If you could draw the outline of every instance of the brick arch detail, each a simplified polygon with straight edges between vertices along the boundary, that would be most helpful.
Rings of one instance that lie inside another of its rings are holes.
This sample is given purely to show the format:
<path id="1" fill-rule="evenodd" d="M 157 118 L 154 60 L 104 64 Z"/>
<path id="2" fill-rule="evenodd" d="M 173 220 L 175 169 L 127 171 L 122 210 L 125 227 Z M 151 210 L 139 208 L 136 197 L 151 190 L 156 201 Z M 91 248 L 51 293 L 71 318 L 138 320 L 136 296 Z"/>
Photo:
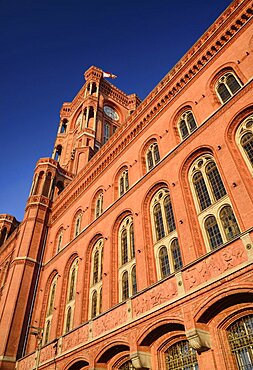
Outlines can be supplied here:
<path id="1" fill-rule="evenodd" d="M 225 135 L 225 141 L 227 142 L 228 148 L 234 159 L 234 161 L 239 173 L 241 174 L 241 179 L 244 183 L 247 189 L 249 197 L 253 200 L 252 186 L 252 177 L 247 166 L 243 157 L 236 143 L 235 138 L 236 132 L 238 127 L 243 120 L 248 116 L 253 113 L 253 105 L 251 104 L 245 107 L 232 118 L 226 130 Z"/>
<path id="2" fill-rule="evenodd" d="M 73 359 L 67 363 L 64 367 L 64 370 L 68 370 L 70 367 L 76 363 L 81 362 L 79 361 L 84 361 L 88 363 L 90 362 L 85 358 L 82 356 L 77 356 L 79 357 L 75 357 L 75 359 Z"/>
<path id="3" fill-rule="evenodd" d="M 83 286 L 84 287 L 82 293 L 83 296 L 82 301 L 87 303 L 83 304 L 81 316 L 82 322 L 86 321 L 88 317 L 89 297 L 90 282 L 91 264 L 91 258 L 94 246 L 99 239 L 103 239 L 103 237 L 102 233 L 96 233 L 92 238 L 88 244 L 84 259 L 85 260 L 85 264 Z"/>
<path id="4" fill-rule="evenodd" d="M 61 336 L 63 327 L 64 316 L 65 304 L 66 304 L 67 288 L 69 276 L 69 271 L 73 262 L 79 257 L 77 252 L 74 252 L 69 258 L 66 263 L 64 270 L 62 279 L 63 279 L 62 285 L 61 296 L 61 300 L 59 310 L 57 328 L 56 335 L 57 337 Z"/>
<path id="5" fill-rule="evenodd" d="M 142 175 L 143 175 L 149 171 L 147 171 L 146 160 L 146 153 L 148 148 L 151 144 L 155 142 L 158 144 L 159 154 L 161 154 L 161 144 L 160 137 L 156 134 L 152 134 L 145 140 L 141 147 L 138 155 L 141 166 Z"/>
<path id="6" fill-rule="evenodd" d="M 160 182 L 152 185 L 146 193 L 143 198 L 141 206 L 143 218 L 142 217 L 143 227 L 142 226 L 143 234 L 143 240 L 145 241 L 146 251 L 145 255 L 147 270 L 148 283 L 149 285 L 153 283 L 157 280 L 154 252 L 153 246 L 154 242 L 153 242 L 151 222 L 150 215 L 150 205 L 153 197 L 158 190 L 162 188 L 169 188 L 167 180 L 160 180 Z"/>
<path id="7" fill-rule="evenodd" d="M 111 268 L 110 275 L 111 277 L 110 282 L 111 290 L 110 288 L 111 293 L 110 302 L 111 305 L 114 305 L 118 303 L 118 287 L 117 289 L 118 283 L 117 285 L 118 277 L 118 233 L 120 225 L 124 218 L 131 215 L 133 218 L 133 211 L 130 209 L 125 209 L 116 219 L 111 229 L 110 236 L 111 234 L 112 245 L 110 258 L 111 260 Z"/>
<path id="8" fill-rule="evenodd" d="M 178 144 L 182 141 L 180 137 L 178 123 L 180 117 L 184 112 L 189 110 L 193 112 L 194 117 L 196 117 L 196 115 L 193 106 L 194 108 L 194 102 L 190 101 L 188 102 L 186 102 L 179 107 L 178 108 L 171 118 L 172 122 L 172 126 L 174 137 L 175 135 L 176 143 Z M 199 124 L 198 119 L 197 121 L 196 119 L 197 127 Z"/>
<path id="9" fill-rule="evenodd" d="M 200 322 L 200 320 L 203 315 L 207 310 L 208 308 L 216 303 L 217 303 L 223 298 L 231 296 L 236 294 L 247 293 L 245 294 L 252 293 L 253 295 L 253 284 L 234 284 L 224 289 L 216 290 L 213 294 L 202 301 L 200 305 L 196 308 L 195 313 L 193 313 L 193 316 L 196 323 Z M 214 315 L 213 319 L 216 315 Z M 230 305 L 233 306 L 233 304 Z"/>
<path id="10" fill-rule="evenodd" d="M 42 306 L 41 309 L 41 313 L 40 317 L 39 326 L 40 328 L 44 327 L 45 318 L 46 316 L 46 312 L 48 301 L 50 289 L 52 283 L 54 279 L 58 274 L 58 272 L 55 268 L 50 274 L 46 282 L 45 289 Z"/>
<path id="11" fill-rule="evenodd" d="M 105 346 L 100 347 L 98 353 L 94 356 L 95 360 L 95 363 L 98 364 L 100 359 L 106 351 L 110 350 L 111 349 L 116 346 L 120 345 L 124 345 L 129 347 L 130 349 L 130 345 L 125 339 L 121 338 L 117 338 L 113 340 L 112 340 Z M 112 358 L 116 356 L 114 354 L 114 356 Z M 102 347 L 102 351 L 101 349 Z"/>
<path id="12" fill-rule="evenodd" d="M 153 330 L 158 328 L 162 326 L 162 325 L 171 324 L 178 324 L 184 326 L 184 321 L 181 319 L 174 317 L 168 317 L 160 319 L 157 322 L 157 318 L 155 316 L 151 323 L 147 326 L 145 326 L 141 333 L 139 335 L 137 341 L 137 345 L 141 345 L 139 344 L 144 340 L 146 336 L 152 332 Z"/>
<path id="13" fill-rule="evenodd" d="M 179 170 L 179 183 L 181 187 L 186 209 L 188 219 L 188 223 L 189 223 L 192 236 L 193 244 L 195 252 L 195 256 L 198 257 L 206 253 L 204 246 L 204 242 L 202 234 L 198 220 L 197 214 L 194 203 L 188 179 L 188 174 L 190 167 L 194 161 L 196 159 L 200 156 L 206 154 L 210 154 L 216 159 L 214 156 L 214 150 L 210 147 L 207 146 L 203 147 L 199 147 L 192 151 L 185 160 L 182 164 Z"/>

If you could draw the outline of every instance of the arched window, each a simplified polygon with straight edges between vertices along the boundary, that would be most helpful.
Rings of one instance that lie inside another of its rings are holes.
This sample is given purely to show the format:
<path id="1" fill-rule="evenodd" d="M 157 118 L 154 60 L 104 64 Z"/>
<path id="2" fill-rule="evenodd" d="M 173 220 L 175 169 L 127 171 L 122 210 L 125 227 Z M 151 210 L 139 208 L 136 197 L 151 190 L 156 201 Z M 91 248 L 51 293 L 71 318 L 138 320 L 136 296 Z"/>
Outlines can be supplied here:
<path id="1" fill-rule="evenodd" d="M 225 189 L 221 178 L 215 163 L 212 161 L 206 165 L 206 171 L 207 177 L 211 186 L 213 194 L 216 200 L 218 200 L 224 196 L 225 194 L 226 196 L 226 191 Z"/>
<path id="2" fill-rule="evenodd" d="M 153 211 L 154 219 L 155 223 L 156 235 L 157 240 L 159 240 L 165 236 L 165 232 L 164 227 L 163 218 L 161 204 L 159 203 L 155 205 Z"/>
<path id="3" fill-rule="evenodd" d="M 50 332 L 52 321 L 54 309 L 54 304 L 58 275 L 56 275 L 53 280 L 50 287 L 49 292 L 47 307 L 45 321 L 44 328 L 44 332 L 43 343 L 46 344 L 47 344 L 49 340 Z"/>
<path id="4" fill-rule="evenodd" d="M 152 169 L 160 160 L 160 157 L 158 145 L 156 142 L 153 142 L 149 147 L 146 153 L 146 159 L 147 169 L 148 171 Z"/>
<path id="5" fill-rule="evenodd" d="M 58 232 L 56 238 L 56 250 L 57 254 L 61 249 L 62 247 L 63 237 L 63 228 L 61 228 Z"/>
<path id="6" fill-rule="evenodd" d="M 183 264 L 177 236 L 176 227 L 170 194 L 167 188 L 162 188 L 156 192 L 151 202 L 151 216 L 153 233 L 155 245 L 154 245 L 158 275 L 158 277 L 161 279 L 181 269 Z"/>
<path id="7" fill-rule="evenodd" d="M 170 275 L 170 270 L 169 259 L 167 251 L 167 249 L 164 245 L 159 251 L 159 259 L 160 265 L 161 277 L 163 278 Z"/>
<path id="8" fill-rule="evenodd" d="M 119 230 L 118 236 L 119 248 L 119 280 L 121 283 L 119 293 L 121 301 L 131 296 L 137 292 L 136 272 L 135 261 L 135 252 L 134 231 L 133 220 L 131 216 L 127 216 L 121 223 Z M 129 293 L 126 297 L 126 290 Z"/>
<path id="9" fill-rule="evenodd" d="M 68 280 L 68 284 L 67 295 L 65 311 L 65 326 L 64 332 L 66 333 L 70 330 L 71 330 L 73 322 L 73 317 L 75 302 L 76 290 L 76 286 L 78 267 L 78 259 L 76 258 L 72 264 L 69 271 Z"/>
<path id="10" fill-rule="evenodd" d="M 196 350 L 195 350 L 189 346 L 189 342 L 185 340 L 186 341 L 181 341 L 175 344 L 168 348 L 166 352 L 166 369 L 171 370 L 198 370 L 198 366 Z"/>
<path id="11" fill-rule="evenodd" d="M 119 196 L 122 196 L 129 188 L 128 169 L 127 171 L 127 169 L 123 171 L 119 178 Z"/>
<path id="12" fill-rule="evenodd" d="M 216 219 L 214 216 L 210 216 L 206 219 L 205 224 L 205 229 L 208 236 L 209 244 L 211 249 L 214 249 L 223 244 L 222 236 L 221 236 L 218 224 L 217 223 Z"/>
<path id="13" fill-rule="evenodd" d="M 80 233 L 81 229 L 82 213 L 82 212 L 80 209 L 76 214 L 74 218 L 73 224 L 72 228 L 73 226 L 72 232 L 73 237 L 77 237 Z"/>
<path id="14" fill-rule="evenodd" d="M 253 315 L 248 315 L 238 320 L 230 326 L 227 330 L 228 339 L 233 356 L 234 356 L 239 370 L 253 369 Z"/>
<path id="15" fill-rule="evenodd" d="M 103 212 L 103 192 L 101 191 L 97 196 L 95 202 L 95 218 L 98 218 Z"/>
<path id="16" fill-rule="evenodd" d="M 182 263 L 181 252 L 179 246 L 178 240 L 177 238 L 173 240 L 171 244 L 171 251 L 173 262 L 174 267 L 174 271 L 177 271 L 181 269 L 183 265 Z"/>
<path id="17" fill-rule="evenodd" d="M 92 301 L 91 314 L 91 318 L 92 318 L 96 317 L 97 313 L 97 291 L 94 291 L 92 297 Z"/>
<path id="18" fill-rule="evenodd" d="M 94 245 L 91 258 L 91 265 L 92 267 L 91 271 L 90 288 L 90 317 L 93 318 L 97 316 L 97 315 L 101 313 L 102 305 L 102 283 L 103 261 L 103 240 L 101 237 Z"/>
<path id="19" fill-rule="evenodd" d="M 104 123 L 104 130 L 103 141 L 105 144 L 108 140 L 110 136 L 110 124 L 108 123 Z"/>
<path id="20" fill-rule="evenodd" d="M 228 241 L 232 239 L 238 235 L 240 233 L 239 228 L 237 223 L 233 212 L 231 206 L 224 206 L 220 212 L 220 218 L 226 237 Z"/>
<path id="21" fill-rule="evenodd" d="M 129 298 L 129 288 L 128 273 L 129 272 L 125 271 L 122 276 L 122 300 L 127 300 L 125 299 Z"/>
<path id="22" fill-rule="evenodd" d="M 241 89 L 242 85 L 241 83 L 235 74 L 231 72 L 229 72 L 220 77 L 216 84 L 216 90 L 219 97 L 222 103 L 224 103 L 228 101 L 235 93 Z"/>
<path id="23" fill-rule="evenodd" d="M 182 139 L 184 139 L 192 132 L 197 128 L 196 121 L 193 115 L 193 113 L 189 110 L 187 111 L 185 111 L 180 117 L 178 123 L 179 131 Z"/>
<path id="24" fill-rule="evenodd" d="M 137 288 L 136 273 L 136 268 L 135 264 L 133 268 L 132 269 L 132 275 L 131 273 L 132 280 L 132 293 L 133 295 L 137 293 Z"/>
<path id="25" fill-rule="evenodd" d="M 238 225 L 231 207 L 229 198 L 217 167 L 212 156 L 207 154 L 196 159 L 193 163 L 190 170 L 189 175 L 190 184 L 193 192 L 196 207 L 200 224 L 203 230 L 203 235 L 209 250 L 213 250 L 236 236 L 240 233 Z M 222 207 L 223 204 L 226 207 Z"/>
<path id="26" fill-rule="evenodd" d="M 193 182 L 195 189 L 197 197 L 201 210 L 203 210 L 209 206 L 211 205 L 211 200 L 209 196 L 208 192 L 202 173 L 199 171 L 195 173 L 195 174 L 193 177 Z"/>
<path id="27" fill-rule="evenodd" d="M 236 132 L 236 140 L 237 144 L 246 163 L 251 173 L 253 174 L 253 115 L 251 115 L 242 121 L 238 128 Z"/>

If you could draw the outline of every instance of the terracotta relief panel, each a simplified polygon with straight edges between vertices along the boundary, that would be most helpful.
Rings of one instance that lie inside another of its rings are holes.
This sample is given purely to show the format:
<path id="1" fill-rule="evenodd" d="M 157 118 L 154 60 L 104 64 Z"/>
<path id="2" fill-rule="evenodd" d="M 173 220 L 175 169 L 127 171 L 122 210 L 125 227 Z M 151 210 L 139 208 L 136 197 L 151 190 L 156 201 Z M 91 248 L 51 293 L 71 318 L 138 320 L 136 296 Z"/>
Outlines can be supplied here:
<path id="1" fill-rule="evenodd" d="M 175 278 L 169 279 L 147 291 L 141 295 L 132 300 L 133 316 L 137 316 L 143 313 L 152 309 L 157 306 L 162 304 L 168 301 L 177 295 L 177 288 Z"/>
<path id="2" fill-rule="evenodd" d="M 127 312 L 127 305 L 125 304 L 118 307 L 104 315 L 94 320 L 93 325 L 93 337 L 99 336 L 99 335 L 127 322 L 128 317 Z"/>
<path id="3" fill-rule="evenodd" d="M 62 338 L 62 353 L 70 348 L 74 347 L 79 344 L 87 342 L 88 338 L 88 325 L 85 325 L 74 331 L 66 335 Z"/>
<path id="4" fill-rule="evenodd" d="M 185 289 L 188 290 L 208 281 L 209 280 L 216 277 L 228 270 L 233 268 L 239 265 L 243 262 L 247 260 L 246 252 L 240 241 L 236 241 L 233 245 L 228 246 L 218 251 L 214 254 L 201 261 L 192 267 L 183 272 L 183 277 Z"/>

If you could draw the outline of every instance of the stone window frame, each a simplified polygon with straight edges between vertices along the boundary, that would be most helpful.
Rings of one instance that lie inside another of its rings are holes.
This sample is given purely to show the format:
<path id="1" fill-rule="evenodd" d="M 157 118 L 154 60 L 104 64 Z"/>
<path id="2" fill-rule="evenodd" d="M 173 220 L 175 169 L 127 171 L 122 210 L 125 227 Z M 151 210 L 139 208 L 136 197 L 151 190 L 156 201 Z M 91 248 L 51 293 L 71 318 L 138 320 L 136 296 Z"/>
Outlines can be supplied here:
<path id="1" fill-rule="evenodd" d="M 136 264 L 135 253 L 134 236 L 134 227 L 133 218 L 130 214 L 121 221 L 118 232 L 118 263 L 119 269 L 118 267 L 119 281 L 119 299 L 120 303 L 123 299 L 122 292 L 122 282 L 123 274 L 127 272 L 128 276 L 128 282 L 129 298 L 134 294 L 133 290 L 132 271 Z M 126 232 L 127 244 L 127 261 L 122 264 L 122 232 Z M 132 237 L 133 234 L 133 239 Z"/>
<path id="2" fill-rule="evenodd" d="M 96 194 L 95 199 L 94 216 L 96 220 L 103 212 L 103 190 L 101 190 Z"/>
<path id="3" fill-rule="evenodd" d="M 78 256 L 72 263 L 70 269 L 69 268 L 68 280 L 68 284 L 67 291 L 65 308 L 64 323 L 64 334 L 65 334 L 71 330 L 73 326 L 74 310 L 75 306 L 76 288 L 77 279 L 78 271 L 78 265 L 79 261 Z M 69 296 L 71 284 L 71 279 L 73 270 L 75 270 L 73 289 L 74 294 L 72 299 L 69 299 Z M 68 331 L 66 325 L 67 325 L 68 313 L 71 312 L 70 315 L 70 326 Z"/>
<path id="4" fill-rule="evenodd" d="M 198 126 L 197 127 L 197 122 L 192 110 L 191 109 L 187 109 L 183 111 L 178 119 L 178 123 L 177 123 L 179 135 L 180 135 L 181 141 L 183 141 L 188 137 L 196 130 Z M 180 127 L 180 125 L 182 121 L 184 121 L 187 129 L 187 135 L 185 136 L 183 136 L 182 131 Z M 195 123 L 195 127 L 191 129 L 189 123 L 187 119 L 190 114 L 192 115 Z"/>
<path id="5" fill-rule="evenodd" d="M 237 75 L 233 70 L 228 70 L 220 76 L 219 77 L 216 82 L 215 85 L 215 92 L 221 104 L 224 104 L 230 100 L 234 95 L 240 91 L 243 86 L 243 84 Z M 227 85 L 226 80 L 227 79 L 229 75 L 231 75 L 235 78 L 236 82 L 240 85 L 240 88 L 238 90 L 233 93 L 229 86 Z M 231 96 L 227 99 L 228 100 L 223 101 L 218 91 L 218 87 L 223 83 Z"/>
<path id="6" fill-rule="evenodd" d="M 214 158 L 211 154 L 203 154 L 194 160 L 191 166 L 188 174 L 188 178 L 192 195 L 196 210 L 199 223 L 206 248 L 207 252 L 209 252 L 213 250 L 210 245 L 209 238 L 205 226 L 206 221 L 210 216 L 214 216 L 218 225 L 220 234 L 221 234 L 223 242 L 220 246 L 230 240 L 228 240 L 224 231 L 222 223 L 220 219 L 220 213 L 225 206 L 230 206 L 236 221 L 240 233 L 240 227 L 232 205 L 231 201 L 227 192 L 226 187 L 223 180 L 216 162 Z M 219 173 L 222 182 L 226 192 L 224 196 L 217 200 L 216 200 L 211 186 L 207 177 L 205 169 L 209 162 L 214 162 Z M 206 209 L 201 210 L 198 198 L 193 183 L 193 177 L 197 172 L 201 172 L 211 201 L 211 204 L 205 208 Z"/>
<path id="7" fill-rule="evenodd" d="M 101 312 L 102 305 L 101 298 L 102 283 L 103 267 L 103 254 L 104 242 L 103 238 L 99 238 L 96 242 L 93 247 L 91 258 L 91 267 L 90 282 L 89 303 L 90 301 L 89 308 L 89 317 L 92 319 L 99 315 Z M 98 254 L 98 267 L 97 265 L 98 275 L 96 281 L 94 281 L 94 265 L 95 259 L 94 259 L 96 254 Z M 92 305 L 94 293 L 96 292 L 97 296 L 96 309 L 96 313 L 94 316 L 93 313 Z"/>
<path id="8" fill-rule="evenodd" d="M 175 218 L 172 203 L 171 196 L 168 188 L 163 187 L 157 190 L 153 196 L 151 200 L 150 207 L 150 214 L 151 224 L 153 239 L 154 247 L 154 251 L 158 281 L 166 277 L 162 275 L 160 257 L 160 252 L 161 248 L 166 247 L 168 257 L 170 270 L 170 274 L 176 273 L 174 266 L 174 260 L 171 249 L 173 241 L 177 239 L 178 241 L 178 234 L 177 234 Z M 157 234 L 154 215 L 154 207 L 159 204 L 160 204 L 162 216 L 163 225 L 164 229 L 164 236 L 159 239 L 157 238 Z M 168 226 L 164 204 L 165 199 L 169 196 L 170 197 L 170 201 L 172 209 L 172 213 L 174 222 L 174 229 L 170 230 Z M 179 245 L 181 257 L 182 260 L 182 253 Z"/>
<path id="9" fill-rule="evenodd" d="M 145 157 L 146 161 L 146 169 L 148 173 L 151 170 L 159 163 L 161 159 L 160 155 L 159 148 L 158 144 L 156 140 L 154 140 L 149 146 L 146 151 Z M 149 163 L 149 159 L 148 158 L 149 154 L 151 155 L 152 164 L 150 167 Z M 157 154 L 158 152 L 158 156 L 157 158 Z"/>
<path id="10" fill-rule="evenodd" d="M 118 197 L 120 197 L 124 195 L 129 189 L 129 179 L 128 168 L 126 168 L 122 170 L 123 171 L 119 174 L 118 183 Z"/>
<path id="11" fill-rule="evenodd" d="M 252 134 L 253 136 L 253 114 L 251 114 L 248 116 L 241 122 L 236 131 L 235 139 L 236 143 L 245 162 L 249 170 L 253 177 L 253 164 L 251 163 L 249 158 L 247 154 L 241 143 L 242 138 L 248 133 Z M 250 123 L 252 120 L 252 125 L 250 125 Z"/>
<path id="12" fill-rule="evenodd" d="M 43 338 L 43 345 L 46 345 L 49 341 L 51 328 L 54 310 L 55 297 L 57 285 L 58 278 L 58 274 L 56 274 L 52 281 L 50 285 L 48 299 L 46 311 L 46 315 L 44 323 Z M 53 293 L 53 287 L 54 289 L 54 296 Z"/>

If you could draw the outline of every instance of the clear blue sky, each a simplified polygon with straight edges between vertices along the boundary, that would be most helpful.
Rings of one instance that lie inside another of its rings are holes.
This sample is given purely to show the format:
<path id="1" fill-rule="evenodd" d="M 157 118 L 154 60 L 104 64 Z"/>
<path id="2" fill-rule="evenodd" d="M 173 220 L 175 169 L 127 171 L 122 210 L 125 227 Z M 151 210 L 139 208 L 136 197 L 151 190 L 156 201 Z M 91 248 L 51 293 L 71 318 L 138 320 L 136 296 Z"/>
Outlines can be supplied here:
<path id="1" fill-rule="evenodd" d="M 92 64 L 119 76 L 113 83 L 127 94 L 136 93 L 142 100 L 196 41 L 230 3 L 230 0 L 183 0 L 179 1 L 165 0 L 94 1 L 82 0 L 1 0 L 0 29 L 1 36 L 0 71 L 0 105 L 1 109 L 0 122 L 1 131 L 0 138 L 1 157 L 0 162 L 0 213 L 8 213 L 14 215 L 18 220 L 22 220 L 36 162 L 41 157 L 51 156 L 59 119 L 59 111 L 64 101 L 71 101 L 84 83 L 83 74 Z"/>

